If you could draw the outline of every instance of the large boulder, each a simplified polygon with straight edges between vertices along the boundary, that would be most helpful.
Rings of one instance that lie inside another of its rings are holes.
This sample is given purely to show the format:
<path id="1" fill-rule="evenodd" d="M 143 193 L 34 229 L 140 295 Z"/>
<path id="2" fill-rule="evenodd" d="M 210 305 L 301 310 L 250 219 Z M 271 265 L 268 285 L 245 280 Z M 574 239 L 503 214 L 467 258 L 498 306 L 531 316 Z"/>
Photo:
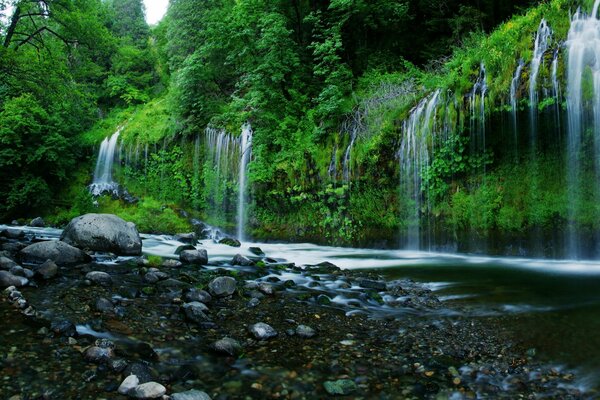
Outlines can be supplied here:
<path id="1" fill-rule="evenodd" d="M 62 241 L 79 248 L 105 252 L 111 252 L 120 255 L 141 255 L 142 247 L 142 241 L 135 225 L 111 214 L 88 214 L 74 218 L 65 229 L 61 237 Z"/>
<path id="2" fill-rule="evenodd" d="M 58 241 L 47 241 L 45 242 L 39 242 L 28 246 L 20 251 L 20 255 L 21 259 L 24 263 L 39 264 L 45 263 L 48 259 L 59 265 L 70 265 L 85 262 L 90 260 L 90 257 L 83 251 L 66 243 Z"/>

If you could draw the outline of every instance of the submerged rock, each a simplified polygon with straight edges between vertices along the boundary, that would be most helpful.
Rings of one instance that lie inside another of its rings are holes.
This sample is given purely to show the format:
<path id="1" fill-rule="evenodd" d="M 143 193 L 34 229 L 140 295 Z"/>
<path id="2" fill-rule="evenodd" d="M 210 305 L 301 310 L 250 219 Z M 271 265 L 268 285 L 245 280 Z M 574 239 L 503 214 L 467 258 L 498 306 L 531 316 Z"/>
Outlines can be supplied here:
<path id="1" fill-rule="evenodd" d="M 236 356 L 241 353 L 242 347 L 238 341 L 229 337 L 225 337 L 215 342 L 210 347 L 215 351 L 219 353 L 226 354 L 232 356 Z"/>
<path id="2" fill-rule="evenodd" d="M 269 325 L 265 323 L 260 322 L 253 325 L 249 326 L 249 331 L 256 339 L 261 340 L 267 340 L 275 337 L 279 334 L 274 328 Z"/>
<path id="3" fill-rule="evenodd" d="M 316 331 L 312 328 L 308 326 L 304 325 L 300 325 L 296 327 L 295 333 L 296 335 L 302 338 L 311 338 L 315 336 L 316 335 Z"/>
<path id="4" fill-rule="evenodd" d="M 100 271 L 93 271 L 88 273 L 87 273 L 85 278 L 93 283 L 103 286 L 109 286 L 112 284 L 112 280 L 111 276 L 107 273 Z"/>
<path id="5" fill-rule="evenodd" d="M 125 395 L 127 395 L 129 392 L 140 384 L 139 379 L 136 375 L 129 375 L 129 376 L 125 378 L 121 384 L 118 389 L 118 393 Z"/>
<path id="6" fill-rule="evenodd" d="M 200 250 L 185 250 L 180 253 L 180 261 L 185 264 L 204 265 L 208 264 L 208 255 L 206 250 L 202 249 Z"/>
<path id="7" fill-rule="evenodd" d="M 185 392 L 177 393 L 171 395 L 171 400 L 211 400 L 211 397 L 206 393 L 202 391 L 196 390 L 190 390 Z"/>
<path id="8" fill-rule="evenodd" d="M 348 395 L 355 391 L 357 387 L 353 380 L 346 379 L 342 379 L 334 381 L 326 381 L 323 385 L 328 394 L 333 395 Z"/>
<path id="9" fill-rule="evenodd" d="M 30 245 L 20 251 L 20 256 L 23 262 L 34 264 L 44 264 L 48 259 L 59 265 L 71 265 L 88 261 L 90 258 L 86 253 L 81 250 L 66 243 L 58 241 L 48 241 L 44 242 L 41 242 Z"/>
<path id="10" fill-rule="evenodd" d="M 162 385 L 156 382 L 148 382 L 139 385 L 132 389 L 128 392 L 129 396 L 140 399 L 151 399 L 160 398 L 166 394 L 166 388 Z"/>
<path id="11" fill-rule="evenodd" d="M 13 286 L 16 287 L 21 287 L 27 285 L 30 281 L 26 278 L 21 276 L 17 276 L 7 271 L 0 271 L 0 287 L 4 288 Z"/>
<path id="12" fill-rule="evenodd" d="M 42 264 L 34 270 L 35 274 L 41 277 L 46 280 L 52 279 L 53 278 L 58 275 L 58 267 L 55 262 L 54 263 L 52 260 L 48 260 Z"/>
<path id="13" fill-rule="evenodd" d="M 173 236 L 173 239 L 182 243 L 184 243 L 192 245 L 196 245 L 197 241 L 196 233 L 192 232 L 190 233 L 183 233 Z"/>
<path id="14" fill-rule="evenodd" d="M 262 250 L 261 248 L 257 247 L 249 247 L 248 250 L 253 254 L 260 257 L 265 257 L 266 255 Z"/>
<path id="15" fill-rule="evenodd" d="M 251 266 L 255 265 L 255 262 L 240 254 L 236 254 L 238 255 L 235 255 L 231 262 L 232 265 L 236 266 Z"/>
<path id="16" fill-rule="evenodd" d="M 120 255 L 141 255 L 142 245 L 141 239 L 135 224 L 126 221 L 112 214 L 87 214 L 82 216 L 75 218 L 70 222 L 61 235 L 61 240 L 79 248 L 105 252 L 111 252 Z"/>
<path id="17" fill-rule="evenodd" d="M 211 281 L 208 286 L 210 292 L 213 296 L 218 297 L 223 297 L 231 295 L 236 291 L 237 284 L 234 278 L 230 277 L 218 277 Z"/>
<path id="18" fill-rule="evenodd" d="M 55 320 L 57 321 L 52 321 L 50 327 L 51 331 L 58 335 L 69 337 L 75 336 L 77 332 L 76 333 L 76 328 L 74 324 L 70 321 L 66 320 Z"/>
<path id="19" fill-rule="evenodd" d="M 102 363 L 110 360 L 114 355 L 114 350 L 110 347 L 92 346 L 85 350 L 84 355 L 86 361 L 94 363 Z"/>

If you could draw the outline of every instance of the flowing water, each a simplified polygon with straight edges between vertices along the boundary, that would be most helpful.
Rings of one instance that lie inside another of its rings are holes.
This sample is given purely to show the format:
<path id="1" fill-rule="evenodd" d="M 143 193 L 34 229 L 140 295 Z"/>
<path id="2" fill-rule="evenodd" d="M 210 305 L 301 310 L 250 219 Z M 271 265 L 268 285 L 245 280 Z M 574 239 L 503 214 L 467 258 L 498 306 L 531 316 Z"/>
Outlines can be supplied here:
<path id="1" fill-rule="evenodd" d="M 253 133 L 251 125 L 247 124 L 242 127 L 242 131 L 240 141 L 241 147 L 240 145 L 241 152 L 240 157 L 238 181 L 238 214 L 237 235 L 239 240 L 244 240 L 244 229 L 246 222 L 247 194 L 247 173 L 248 165 L 251 159 L 252 143 L 252 137 Z"/>
<path id="2" fill-rule="evenodd" d="M 514 138 L 515 148 L 517 148 L 518 138 L 518 125 L 517 121 L 518 105 L 518 101 L 517 97 L 518 91 L 520 84 L 522 72 L 525 64 L 523 60 L 521 59 L 518 64 L 515 73 L 511 82 L 510 95 L 511 110 L 512 120 L 512 126 Z"/>
<path id="3" fill-rule="evenodd" d="M 581 150 L 586 147 L 584 131 L 592 126 L 595 135 L 592 156 L 595 161 L 600 155 L 598 147 L 600 140 L 600 22 L 598 18 L 598 8 L 600 4 L 600 0 L 596 0 L 591 15 L 587 15 L 579 9 L 573 17 L 566 44 L 568 54 L 567 77 L 567 108 L 568 130 L 567 161 L 567 183 L 569 195 L 569 226 L 567 230 L 567 244 L 569 257 L 574 258 L 578 257 L 582 250 L 579 245 L 576 224 L 576 219 L 579 212 L 577 202 L 577 198 L 582 191 L 581 183 L 582 161 Z M 585 73 L 589 69 L 591 73 L 592 86 L 594 90 L 594 101 L 592 105 L 592 111 L 593 119 L 588 117 L 589 106 L 584 106 L 584 96 L 583 89 L 588 80 Z M 598 185 L 598 172 L 596 172 L 596 178 L 593 184 Z"/>
<path id="4" fill-rule="evenodd" d="M 534 144 L 537 139 L 538 121 L 538 77 L 543 60 L 545 54 L 548 50 L 552 36 L 552 31 L 545 19 L 542 19 L 537 32 L 535 40 L 533 57 L 530 68 L 530 84 L 529 89 L 530 111 L 530 135 Z"/>
<path id="5" fill-rule="evenodd" d="M 90 192 L 95 196 L 98 196 L 103 193 L 107 192 L 112 193 L 118 189 L 118 184 L 113 180 L 112 173 L 118 139 L 123 127 L 121 127 L 109 138 L 105 138 L 101 145 L 94 173 L 93 183 L 89 187 Z"/>

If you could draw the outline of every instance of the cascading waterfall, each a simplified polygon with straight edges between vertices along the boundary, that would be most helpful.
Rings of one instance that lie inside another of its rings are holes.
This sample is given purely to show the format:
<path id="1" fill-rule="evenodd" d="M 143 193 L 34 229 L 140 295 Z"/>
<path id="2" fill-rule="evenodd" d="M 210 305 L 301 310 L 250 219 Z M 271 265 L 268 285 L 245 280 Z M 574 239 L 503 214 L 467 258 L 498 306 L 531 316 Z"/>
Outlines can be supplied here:
<path id="1" fill-rule="evenodd" d="M 404 121 L 402 140 L 399 153 L 400 169 L 400 175 L 401 179 L 400 186 L 403 194 L 405 194 L 412 204 L 408 205 L 411 209 L 405 234 L 405 248 L 418 250 L 421 246 L 421 234 L 420 217 L 422 209 L 422 198 L 421 175 L 424 167 L 428 166 L 430 161 L 429 146 L 434 141 L 435 115 L 440 99 L 440 92 L 439 90 L 423 100 L 412 110 L 408 119 Z"/>
<path id="2" fill-rule="evenodd" d="M 555 102 L 555 106 L 556 128 L 557 132 L 560 132 L 561 120 L 560 109 L 561 95 L 560 88 L 560 84 L 558 78 L 558 72 L 559 52 L 558 48 L 554 53 L 552 65 L 552 74 L 551 76 L 553 88 L 553 95 Z"/>
<path id="3" fill-rule="evenodd" d="M 241 149 L 239 170 L 238 197 L 238 238 L 240 241 L 244 240 L 246 218 L 247 188 L 246 189 L 247 181 L 247 168 L 251 158 L 252 141 L 253 132 L 250 124 L 246 124 L 242 127 L 242 131 L 240 139 Z"/>
<path id="4" fill-rule="evenodd" d="M 545 53 L 548 51 L 550 42 L 552 37 L 552 31 L 545 19 L 542 19 L 537 32 L 535 40 L 533 58 L 531 63 L 530 72 L 529 98 L 530 102 L 530 132 L 533 144 L 535 142 L 537 137 L 538 123 L 537 119 L 538 113 L 538 77 Z"/>
<path id="5" fill-rule="evenodd" d="M 524 61 L 521 59 L 518 64 L 516 71 L 511 82 L 510 95 L 511 110 L 513 130 L 513 135 L 515 148 L 517 148 L 518 140 L 518 125 L 517 121 L 518 105 L 517 92 L 519 88 L 520 84 L 521 77 L 524 66 Z"/>
<path id="6" fill-rule="evenodd" d="M 598 8 L 600 4 L 600 0 L 596 0 L 594 6 L 592 14 L 588 16 L 578 9 L 572 19 L 566 46 L 568 54 L 567 77 L 567 108 L 568 130 L 567 161 L 567 189 L 569 196 L 568 214 L 569 220 L 567 232 L 567 254 L 572 258 L 577 258 L 582 253 L 577 238 L 576 222 L 578 211 L 578 198 L 581 194 L 582 161 L 585 157 L 581 154 L 584 150 L 584 131 L 593 123 L 594 141 L 592 156 L 595 162 L 600 154 L 599 148 L 600 136 L 600 20 L 598 20 Z M 593 120 L 587 117 L 588 113 L 584 110 L 584 77 L 589 69 L 594 87 Z M 598 167 L 596 161 L 596 187 L 598 184 Z M 585 146 L 585 150 L 590 151 L 589 146 Z"/>
<path id="7" fill-rule="evenodd" d="M 106 192 L 113 193 L 118 190 L 118 184 L 113 180 L 112 173 L 118 139 L 123 127 L 119 127 L 115 133 L 109 138 L 105 138 L 102 143 L 99 152 L 94 174 L 93 182 L 89 187 L 90 193 L 95 196 L 98 196 Z"/>
<path id="8" fill-rule="evenodd" d="M 472 153 L 477 153 L 485 150 L 486 143 L 486 128 L 485 105 L 485 100 L 488 88 L 487 83 L 486 69 L 484 64 L 481 62 L 479 75 L 470 95 L 471 119 L 471 147 Z"/>

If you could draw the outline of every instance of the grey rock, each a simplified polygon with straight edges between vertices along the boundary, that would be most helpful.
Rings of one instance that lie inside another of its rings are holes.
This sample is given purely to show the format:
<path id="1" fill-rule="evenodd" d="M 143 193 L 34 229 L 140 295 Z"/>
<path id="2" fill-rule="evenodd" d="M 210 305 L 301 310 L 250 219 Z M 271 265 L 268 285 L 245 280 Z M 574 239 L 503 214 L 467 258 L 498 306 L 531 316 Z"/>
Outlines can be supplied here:
<path id="1" fill-rule="evenodd" d="M 81 250 L 66 243 L 58 241 L 46 241 L 44 242 L 39 242 L 26 247 L 20 251 L 21 260 L 26 263 L 37 264 L 41 264 L 49 260 L 54 262 L 59 265 L 71 265 L 88 261 L 91 258 Z"/>
<path id="2" fill-rule="evenodd" d="M 255 262 L 240 254 L 236 254 L 238 255 L 235 255 L 231 262 L 232 265 L 243 266 L 251 266 L 255 265 Z"/>
<path id="3" fill-rule="evenodd" d="M 260 300 L 257 298 L 253 298 L 248 301 L 247 306 L 252 308 L 258 306 L 260 304 Z"/>
<path id="4" fill-rule="evenodd" d="M 82 216 L 74 218 L 68 225 L 61 236 L 61 240 L 76 247 L 95 251 L 110 252 L 120 255 L 141 255 L 142 245 L 141 239 L 135 224 L 126 221 L 112 214 L 87 214 Z"/>
<path id="5" fill-rule="evenodd" d="M 51 322 L 50 329 L 53 332 L 58 335 L 69 337 L 76 336 L 76 328 L 74 324 L 70 321 L 66 320 L 56 320 Z"/>
<path id="6" fill-rule="evenodd" d="M 7 271 L 0 271 L 0 287 L 5 288 L 12 286 L 21 287 L 27 285 L 30 281 L 26 278 L 21 276 L 17 276 Z"/>
<path id="7" fill-rule="evenodd" d="M 200 302 L 193 302 L 191 303 L 187 303 L 183 305 L 183 309 L 186 316 L 189 320 L 194 322 L 199 323 L 205 322 L 210 320 L 208 316 L 204 313 L 210 310 L 207 306 Z"/>
<path id="8" fill-rule="evenodd" d="M 24 231 L 17 229 L 7 228 L 9 229 L 5 229 L 0 232 L 0 236 L 3 236 L 9 239 L 21 239 L 25 237 Z"/>
<path id="9" fill-rule="evenodd" d="M 139 399 L 153 399 L 160 398 L 166 394 L 166 388 L 162 385 L 156 382 L 148 382 L 139 385 L 129 391 L 128 394 L 131 397 Z"/>
<path id="10" fill-rule="evenodd" d="M 100 312 L 110 312 L 114 311 L 114 307 L 112 302 L 108 299 L 102 297 L 97 299 L 95 305 L 95 309 Z"/>
<path id="11" fill-rule="evenodd" d="M 258 284 L 258 290 L 264 294 L 269 295 L 273 295 L 275 292 L 273 287 L 271 284 L 264 282 L 262 282 Z"/>
<path id="12" fill-rule="evenodd" d="M 139 379 L 136 375 L 129 375 L 129 376 L 125 378 L 121 384 L 118 389 L 118 393 L 125 395 L 127 395 L 129 392 L 140 384 Z"/>
<path id="13" fill-rule="evenodd" d="M 96 363 L 101 363 L 109 361 L 114 355 L 114 351 L 112 348 L 108 347 L 91 346 L 85 350 L 84 354 L 84 358 L 89 362 Z"/>
<path id="14" fill-rule="evenodd" d="M 182 243 L 184 243 L 194 245 L 197 243 L 197 239 L 196 235 L 193 231 L 192 233 L 186 233 L 176 234 L 173 238 L 173 239 Z"/>
<path id="15" fill-rule="evenodd" d="M 41 217 L 37 217 L 30 221 L 29 226 L 33 227 L 37 227 L 42 228 L 46 226 L 45 222 Z"/>
<path id="16" fill-rule="evenodd" d="M 276 337 L 278 333 L 274 328 L 269 325 L 265 323 L 260 322 L 250 326 L 248 328 L 250 332 L 256 339 L 261 340 L 267 340 Z"/>
<path id="17" fill-rule="evenodd" d="M 3 256 L 1 257 L 0 258 L 0 270 L 9 270 L 13 267 L 18 266 L 18 264 L 16 262 L 9 258 Z"/>
<path id="18" fill-rule="evenodd" d="M 214 342 L 210 347 L 215 351 L 219 353 L 226 354 L 232 356 L 236 356 L 241 353 L 242 347 L 239 342 L 234 339 L 226 337 Z"/>
<path id="19" fill-rule="evenodd" d="M 174 268 L 181 267 L 182 265 L 182 263 L 180 261 L 171 259 L 164 260 L 161 266 L 163 267 L 170 268 Z"/>
<path id="20" fill-rule="evenodd" d="M 334 381 L 326 381 L 323 385 L 328 394 L 333 395 L 348 395 L 355 391 L 357 387 L 353 380 L 346 379 L 342 379 Z"/>
<path id="21" fill-rule="evenodd" d="M 367 279 L 362 279 L 358 281 L 359 286 L 363 288 L 372 289 L 380 291 L 384 291 L 388 289 L 387 288 L 386 282 L 382 281 L 378 281 Z"/>
<path id="22" fill-rule="evenodd" d="M 316 335 L 316 331 L 312 328 L 308 326 L 304 325 L 301 325 L 297 326 L 295 331 L 296 335 L 302 338 L 311 338 L 315 336 Z"/>
<path id="23" fill-rule="evenodd" d="M 59 268 L 56 263 L 51 260 L 48 260 L 42 264 L 35 269 L 35 274 L 41 277 L 46 280 L 52 279 L 58 275 Z"/>
<path id="24" fill-rule="evenodd" d="M 206 393 L 202 391 L 196 390 L 190 390 L 185 392 L 177 393 L 171 395 L 171 400 L 211 400 L 211 397 Z"/>
<path id="25" fill-rule="evenodd" d="M 148 272 L 144 277 L 144 281 L 151 284 L 156 283 L 161 280 L 160 279 L 156 272 Z"/>
<path id="26" fill-rule="evenodd" d="M 183 288 L 187 288 L 191 286 L 191 285 L 185 282 L 171 278 L 157 282 L 157 286 L 174 289 Z"/>
<path id="27" fill-rule="evenodd" d="M 212 296 L 207 292 L 203 290 L 195 288 L 191 288 L 185 295 L 185 300 L 188 302 L 195 302 L 208 303 L 212 300 Z"/>
<path id="28" fill-rule="evenodd" d="M 265 257 L 265 253 L 263 252 L 261 248 L 257 247 L 249 247 L 248 250 L 253 254 L 260 257 Z"/>
<path id="29" fill-rule="evenodd" d="M 196 250 L 196 249 L 193 245 L 189 244 L 185 244 L 177 247 L 174 253 L 176 255 L 180 255 L 181 253 L 182 252 L 186 250 Z"/>
<path id="30" fill-rule="evenodd" d="M 101 286 L 108 286 L 112 285 L 112 279 L 110 275 L 108 273 L 100 271 L 92 271 L 88 273 L 87 273 L 85 277 L 85 278 L 93 283 L 94 283 Z"/>
<path id="31" fill-rule="evenodd" d="M 218 277 L 211 281 L 208 285 L 209 291 L 213 296 L 218 297 L 225 297 L 233 294 L 236 290 L 237 284 L 234 278 L 230 277 Z"/>
<path id="32" fill-rule="evenodd" d="M 208 265 L 208 255 L 206 250 L 202 249 L 200 250 L 185 250 L 180 253 L 180 261 L 185 264 L 204 265 Z"/>
<path id="33" fill-rule="evenodd" d="M 219 244 L 222 244 L 227 245 L 233 247 L 241 247 L 241 243 L 237 239 L 229 238 L 224 238 L 219 241 Z"/>
<path id="34" fill-rule="evenodd" d="M 140 379 L 140 383 L 144 383 L 152 381 L 154 379 L 154 375 L 151 369 L 144 363 L 137 362 L 128 365 L 124 371 L 124 376 L 135 375 Z"/>

